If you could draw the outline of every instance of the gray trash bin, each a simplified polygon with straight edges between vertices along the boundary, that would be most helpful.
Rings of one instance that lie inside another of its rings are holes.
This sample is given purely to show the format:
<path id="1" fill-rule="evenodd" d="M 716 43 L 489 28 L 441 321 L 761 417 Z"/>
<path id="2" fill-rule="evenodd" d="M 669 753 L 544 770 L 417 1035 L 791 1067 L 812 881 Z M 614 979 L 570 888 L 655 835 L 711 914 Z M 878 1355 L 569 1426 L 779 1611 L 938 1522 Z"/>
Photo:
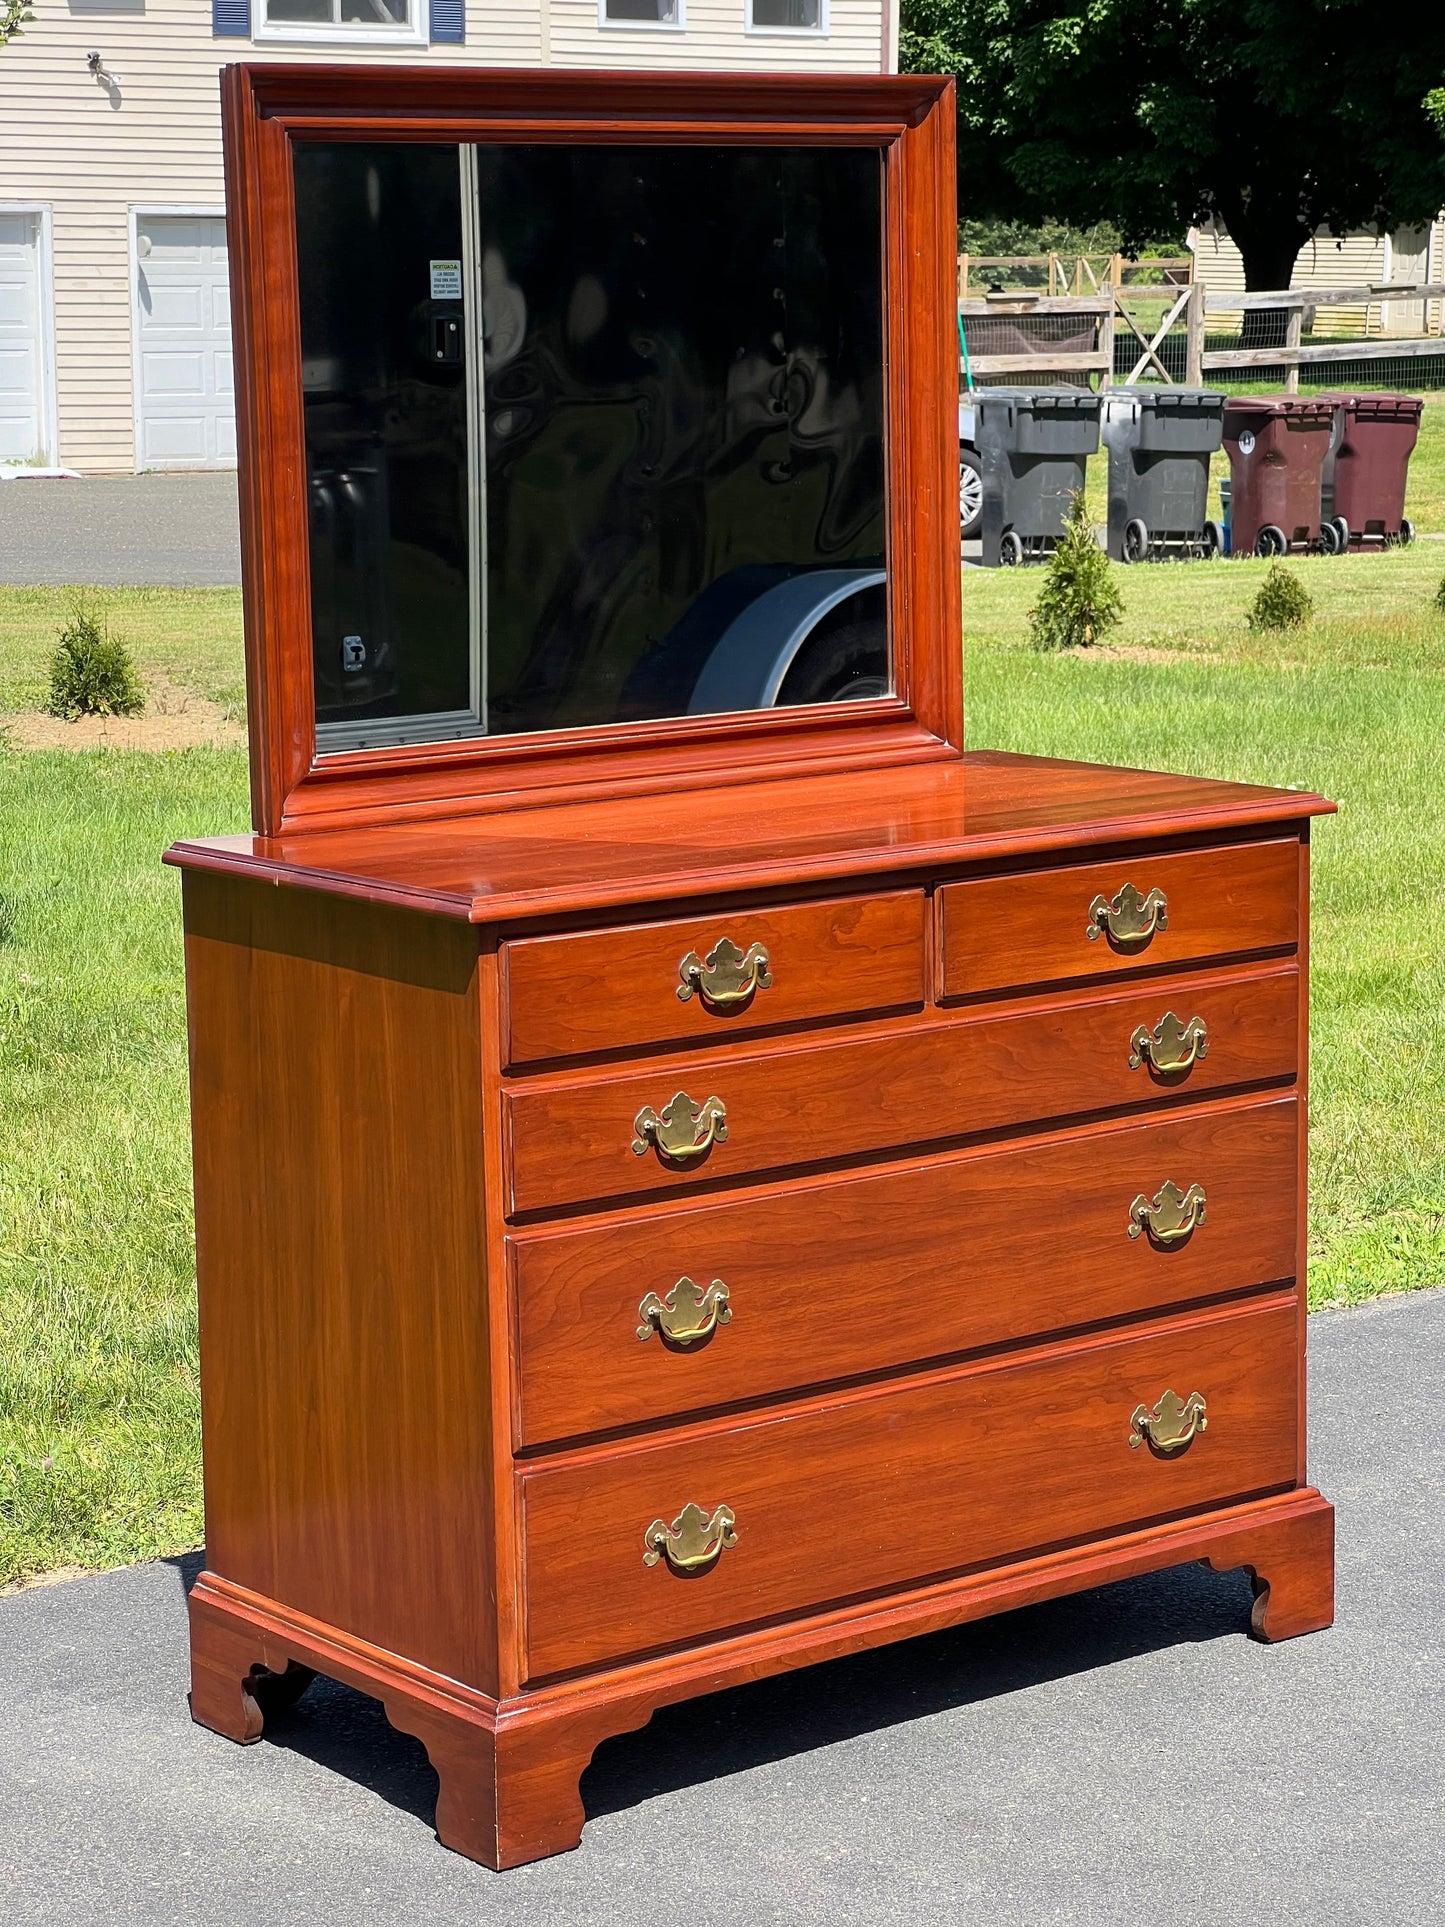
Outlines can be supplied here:
<path id="1" fill-rule="evenodd" d="M 1219 526 L 1207 520 L 1209 458 L 1222 444 L 1225 395 L 1201 388 L 1143 385 L 1112 388 L 1104 397 L 1102 432 L 1108 455 L 1108 552 L 1113 559 L 1126 562 L 1222 553 L 1224 540 Z"/>
<path id="2" fill-rule="evenodd" d="M 1053 549 L 1063 531 L 1073 493 L 1084 487 L 1087 457 L 1098 450 L 1100 396 L 1083 388 L 992 388 L 975 390 L 976 434 L 983 479 L 982 560 L 985 567 L 1044 559 Z"/>

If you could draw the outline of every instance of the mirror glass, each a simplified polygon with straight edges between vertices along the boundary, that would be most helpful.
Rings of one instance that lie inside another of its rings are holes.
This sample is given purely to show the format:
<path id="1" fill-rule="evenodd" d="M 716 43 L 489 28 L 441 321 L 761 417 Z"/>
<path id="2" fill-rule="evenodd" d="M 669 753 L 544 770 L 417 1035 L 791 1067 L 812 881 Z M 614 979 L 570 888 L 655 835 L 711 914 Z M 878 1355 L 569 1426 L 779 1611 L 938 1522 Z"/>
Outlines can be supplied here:
<path id="1" fill-rule="evenodd" d="M 298 142 L 295 171 L 318 749 L 331 751 L 881 696 L 891 688 L 885 602 L 882 157 L 878 149 L 668 145 L 443 145 Z"/>

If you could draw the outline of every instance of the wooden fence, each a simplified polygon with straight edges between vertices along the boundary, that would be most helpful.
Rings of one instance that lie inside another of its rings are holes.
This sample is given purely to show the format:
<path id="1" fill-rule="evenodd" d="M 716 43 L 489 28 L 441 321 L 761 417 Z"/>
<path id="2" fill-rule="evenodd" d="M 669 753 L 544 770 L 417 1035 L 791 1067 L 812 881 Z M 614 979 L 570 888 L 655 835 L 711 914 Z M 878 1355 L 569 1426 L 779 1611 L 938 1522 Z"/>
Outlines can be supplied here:
<path id="1" fill-rule="evenodd" d="M 1316 364 L 1445 355 L 1445 339 L 1429 335 L 1308 343 L 1302 341 L 1305 310 L 1365 303 L 1420 303 L 1426 316 L 1431 302 L 1445 301 L 1445 283 L 1383 284 L 1350 288 L 1311 288 L 1244 294 L 1207 291 L 1203 284 L 1104 287 L 1096 293 L 1049 296 L 1018 289 L 959 299 L 958 310 L 965 348 L 960 371 L 983 380 L 1020 375 L 1096 375 L 1100 389 L 1113 384 L 1116 340 L 1131 334 L 1136 355 L 1125 382 L 1154 378 L 1169 384 L 1177 379 L 1164 357 L 1165 343 L 1180 330 L 1184 336 L 1183 383 L 1198 386 L 1209 373 L 1238 373 L 1258 368 L 1283 369 L 1286 392 L 1297 392 L 1300 368 Z M 1280 345 L 1205 350 L 1206 323 L 1209 315 L 1283 312 L 1286 336 Z M 1139 313 L 1157 303 L 1158 318 Z"/>
<path id="2" fill-rule="evenodd" d="M 958 298 L 969 299 L 971 280 L 1005 279 L 1020 272 L 1047 274 L 1047 296 L 1099 294 L 1110 287 L 1124 287 L 1158 273 L 1164 285 L 1181 286 L 1194 280 L 1195 256 L 1128 258 L 1121 254 L 1073 254 L 1056 252 L 1037 255 L 995 256 L 958 255 Z"/>

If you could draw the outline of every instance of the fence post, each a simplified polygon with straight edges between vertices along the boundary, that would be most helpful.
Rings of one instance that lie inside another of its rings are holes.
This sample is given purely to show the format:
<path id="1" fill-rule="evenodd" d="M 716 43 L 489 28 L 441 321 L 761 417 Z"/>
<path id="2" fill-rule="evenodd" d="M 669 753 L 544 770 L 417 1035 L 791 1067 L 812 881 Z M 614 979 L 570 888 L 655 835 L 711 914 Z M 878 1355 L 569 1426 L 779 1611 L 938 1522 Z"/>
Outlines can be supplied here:
<path id="1" fill-rule="evenodd" d="M 1203 381 L 1203 365 L 1205 310 L 1205 285 L 1201 282 L 1191 282 L 1190 296 L 1186 311 L 1186 349 L 1185 384 L 1199 387 Z"/>
<path id="2" fill-rule="evenodd" d="M 961 252 L 958 256 L 958 299 L 967 299 L 969 276 L 969 256 L 967 252 Z"/>
<path id="3" fill-rule="evenodd" d="M 1112 385 L 1114 361 L 1115 305 L 1118 296 L 1111 286 L 1109 306 L 1100 319 L 1098 341 L 1098 351 L 1104 358 L 1104 365 L 1099 378 L 1099 392 L 1105 391 Z"/>
<path id="4" fill-rule="evenodd" d="M 1288 315 L 1285 348 L 1298 350 L 1301 344 L 1304 304 L 1302 300 L 1289 308 Z M 1285 392 L 1297 395 L 1299 387 L 1299 363 L 1297 358 L 1286 367 Z"/>

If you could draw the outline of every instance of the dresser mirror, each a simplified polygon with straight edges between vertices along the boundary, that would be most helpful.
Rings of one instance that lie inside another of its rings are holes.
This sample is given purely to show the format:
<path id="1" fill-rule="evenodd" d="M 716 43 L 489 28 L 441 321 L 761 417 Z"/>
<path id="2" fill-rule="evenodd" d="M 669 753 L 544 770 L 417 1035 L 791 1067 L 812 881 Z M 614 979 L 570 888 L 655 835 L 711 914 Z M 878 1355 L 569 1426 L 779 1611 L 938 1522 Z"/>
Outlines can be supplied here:
<path id="1" fill-rule="evenodd" d="M 317 745 L 333 751 L 875 697 L 888 693 L 882 291 L 882 161 L 877 148 L 314 142 L 299 146 L 294 158 Z"/>
<path id="2" fill-rule="evenodd" d="M 703 784 L 958 759 L 963 739 L 955 420 L 936 398 L 955 389 L 953 166 L 937 84 L 866 76 L 574 73 L 274 66 L 229 69 L 225 78 L 254 827 L 264 834 L 624 793 L 680 795 Z"/>

